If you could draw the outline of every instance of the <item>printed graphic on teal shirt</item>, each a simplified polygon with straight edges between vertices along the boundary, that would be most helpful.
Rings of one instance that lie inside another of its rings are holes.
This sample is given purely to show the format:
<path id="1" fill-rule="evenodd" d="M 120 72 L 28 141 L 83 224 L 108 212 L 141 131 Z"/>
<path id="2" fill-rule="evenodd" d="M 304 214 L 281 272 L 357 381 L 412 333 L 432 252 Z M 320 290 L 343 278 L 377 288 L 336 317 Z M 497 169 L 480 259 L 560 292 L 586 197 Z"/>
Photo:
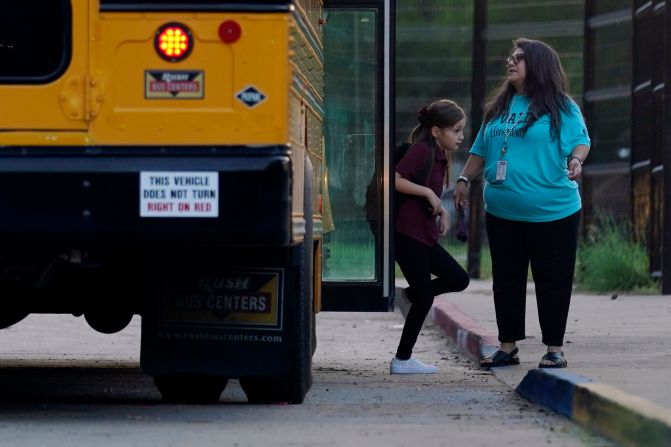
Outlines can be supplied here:
<path id="1" fill-rule="evenodd" d="M 550 115 L 542 116 L 524 132 L 525 125 L 531 116 L 528 112 L 530 100 L 525 96 L 516 96 L 510 112 L 494 119 L 481 128 L 469 153 L 484 157 L 484 176 L 485 180 L 484 199 L 487 212 L 505 219 L 537 222 L 558 220 L 576 212 L 582 207 L 577 183 L 568 179 L 567 159 L 573 149 L 579 144 L 590 145 L 588 133 L 579 107 L 571 100 L 568 105 L 568 111 L 561 114 L 561 125 L 559 139 L 550 137 Z M 504 144 L 507 148 L 504 155 L 506 166 L 505 180 L 496 181 L 497 166 Z M 506 142 L 506 125 L 510 134 Z"/>

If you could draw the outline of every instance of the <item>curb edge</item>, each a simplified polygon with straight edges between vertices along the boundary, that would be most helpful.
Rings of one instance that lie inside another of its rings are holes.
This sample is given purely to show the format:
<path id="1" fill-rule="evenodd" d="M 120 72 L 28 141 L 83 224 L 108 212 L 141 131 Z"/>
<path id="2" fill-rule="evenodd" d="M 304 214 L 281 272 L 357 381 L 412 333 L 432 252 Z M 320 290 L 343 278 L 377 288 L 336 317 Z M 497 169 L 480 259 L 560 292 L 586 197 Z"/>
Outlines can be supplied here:
<path id="1" fill-rule="evenodd" d="M 434 306 L 432 315 L 435 323 L 457 344 L 458 348 L 476 362 L 497 350 L 498 346 L 497 336 L 478 325 L 477 321 L 453 304 L 444 301 L 436 303 Z"/>
<path id="2" fill-rule="evenodd" d="M 532 402 L 550 409 L 568 418 L 585 427 L 625 445 L 671 446 L 671 411 L 654 403 L 627 393 L 615 387 L 594 381 L 590 378 L 566 371 L 537 368 L 529 371 L 515 390 L 519 395 Z M 445 301 L 439 301 L 433 306 L 432 315 L 434 321 L 455 343 L 460 351 L 477 361 L 498 349 L 498 341 L 496 336 L 479 325 L 477 321 L 453 304 Z"/>

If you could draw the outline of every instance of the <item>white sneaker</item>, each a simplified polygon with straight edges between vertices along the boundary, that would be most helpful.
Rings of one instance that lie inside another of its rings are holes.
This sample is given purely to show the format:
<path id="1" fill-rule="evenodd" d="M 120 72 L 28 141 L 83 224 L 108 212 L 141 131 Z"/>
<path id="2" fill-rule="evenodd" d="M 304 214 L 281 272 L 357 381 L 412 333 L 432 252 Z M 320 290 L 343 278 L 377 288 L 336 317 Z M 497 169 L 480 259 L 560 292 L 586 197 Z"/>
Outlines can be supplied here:
<path id="1" fill-rule="evenodd" d="M 427 365 L 412 357 L 406 360 L 401 360 L 395 357 L 394 357 L 390 364 L 390 374 L 433 374 L 437 372 L 438 368 L 432 365 Z"/>

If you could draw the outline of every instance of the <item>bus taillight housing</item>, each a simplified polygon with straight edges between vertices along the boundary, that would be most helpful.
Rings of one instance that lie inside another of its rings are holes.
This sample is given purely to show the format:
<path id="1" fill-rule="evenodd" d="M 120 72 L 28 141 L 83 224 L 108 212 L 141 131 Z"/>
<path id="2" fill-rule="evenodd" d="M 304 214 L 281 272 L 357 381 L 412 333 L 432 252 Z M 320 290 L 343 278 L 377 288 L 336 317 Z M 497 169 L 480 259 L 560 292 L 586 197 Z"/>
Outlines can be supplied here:
<path id="1" fill-rule="evenodd" d="M 182 24 L 178 23 L 169 23 L 162 26 L 157 30 L 154 41 L 154 46 L 159 56 L 165 60 L 172 62 L 178 62 L 187 58 L 193 49 L 194 43 L 192 34 L 189 28 Z"/>

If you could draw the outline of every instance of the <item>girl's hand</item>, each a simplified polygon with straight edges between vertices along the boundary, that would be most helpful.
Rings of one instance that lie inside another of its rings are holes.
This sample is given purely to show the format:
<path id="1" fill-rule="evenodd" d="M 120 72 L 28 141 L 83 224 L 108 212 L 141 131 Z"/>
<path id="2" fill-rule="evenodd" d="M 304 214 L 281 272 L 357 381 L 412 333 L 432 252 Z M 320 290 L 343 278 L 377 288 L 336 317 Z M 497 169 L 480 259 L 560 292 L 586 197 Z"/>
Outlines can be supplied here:
<path id="1" fill-rule="evenodd" d="M 439 232 L 440 236 L 445 236 L 448 232 L 450 228 L 450 224 L 449 215 L 446 209 L 441 208 L 439 216 Z"/>
<path id="2" fill-rule="evenodd" d="M 438 215 L 442 207 L 440 198 L 429 188 L 427 186 L 425 192 L 425 197 L 428 201 L 432 209 L 433 215 Z"/>

